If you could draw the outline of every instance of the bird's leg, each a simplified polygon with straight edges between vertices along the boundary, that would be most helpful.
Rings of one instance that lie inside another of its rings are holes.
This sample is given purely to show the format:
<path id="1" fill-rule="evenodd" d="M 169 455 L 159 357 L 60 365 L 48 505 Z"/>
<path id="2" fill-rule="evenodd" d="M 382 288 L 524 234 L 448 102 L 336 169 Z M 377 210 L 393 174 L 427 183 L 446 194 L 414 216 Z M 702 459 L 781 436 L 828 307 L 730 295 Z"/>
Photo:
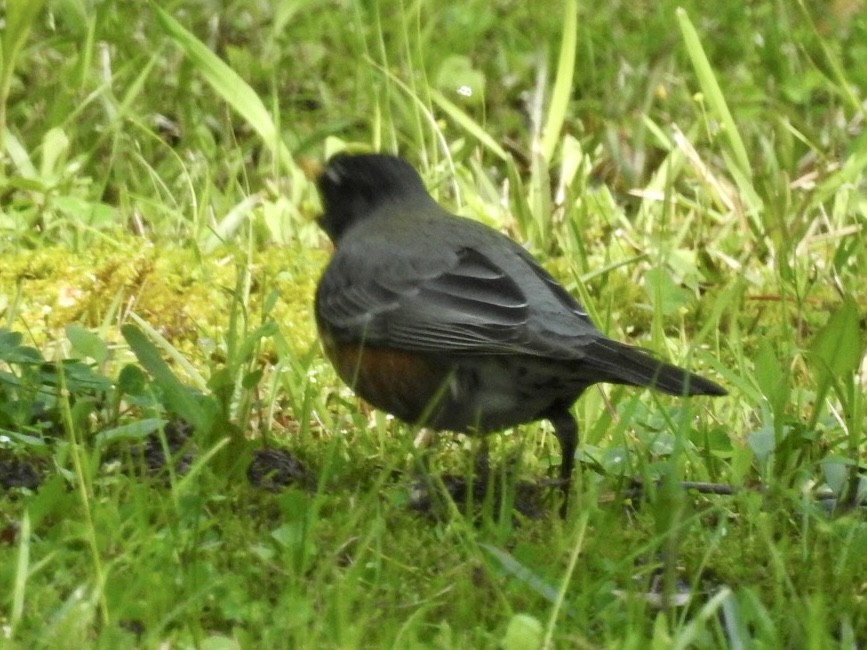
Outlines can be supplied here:
<path id="1" fill-rule="evenodd" d="M 558 404 L 553 406 L 545 413 L 545 417 L 551 422 L 556 436 L 560 445 L 562 458 L 560 472 L 563 494 L 563 500 L 560 510 L 561 517 L 565 518 L 568 507 L 568 500 L 571 484 L 571 476 L 573 471 L 575 455 L 578 441 L 578 429 L 577 424 L 567 407 Z"/>

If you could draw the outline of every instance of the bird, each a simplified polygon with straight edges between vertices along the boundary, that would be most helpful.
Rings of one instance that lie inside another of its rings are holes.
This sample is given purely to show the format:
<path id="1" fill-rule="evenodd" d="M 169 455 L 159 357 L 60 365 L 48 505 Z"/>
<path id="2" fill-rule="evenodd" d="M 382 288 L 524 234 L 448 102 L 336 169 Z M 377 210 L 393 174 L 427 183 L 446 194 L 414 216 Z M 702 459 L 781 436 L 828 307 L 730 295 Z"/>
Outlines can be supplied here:
<path id="1" fill-rule="evenodd" d="M 578 426 L 570 408 L 587 388 L 600 382 L 650 388 L 673 396 L 726 395 L 727 391 L 715 382 L 664 361 L 643 350 L 608 338 L 594 325 L 583 306 L 519 243 L 485 224 L 449 212 L 433 199 L 416 169 L 401 157 L 378 153 L 339 153 L 328 160 L 316 179 L 323 210 L 318 222 L 335 248 L 316 288 L 314 306 L 316 326 L 325 354 L 342 380 L 370 405 L 414 426 L 482 435 L 540 420 L 549 420 L 561 450 L 560 483 L 565 487 L 560 514 L 565 514 L 578 440 Z"/>

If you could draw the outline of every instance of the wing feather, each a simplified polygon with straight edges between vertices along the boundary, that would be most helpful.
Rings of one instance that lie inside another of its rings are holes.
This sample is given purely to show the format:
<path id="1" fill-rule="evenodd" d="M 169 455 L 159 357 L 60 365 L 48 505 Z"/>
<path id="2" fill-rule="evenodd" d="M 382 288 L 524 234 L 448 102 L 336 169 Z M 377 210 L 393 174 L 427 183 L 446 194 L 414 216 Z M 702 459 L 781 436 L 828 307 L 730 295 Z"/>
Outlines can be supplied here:
<path id="1" fill-rule="evenodd" d="M 577 302 L 527 254 L 511 241 L 493 255 L 486 255 L 482 247 L 466 246 L 425 251 L 425 255 L 401 258 L 402 246 L 383 245 L 378 256 L 376 247 L 369 239 L 364 246 L 345 245 L 337 250 L 321 281 L 316 300 L 317 320 L 336 340 L 361 342 L 426 353 L 479 354 L 524 354 L 538 356 L 581 358 L 583 345 L 599 336 Z M 539 293 L 550 309 L 543 313 L 538 311 Z M 533 310 L 528 295 L 528 281 L 536 293 Z M 508 272 L 500 264 L 512 264 Z"/>

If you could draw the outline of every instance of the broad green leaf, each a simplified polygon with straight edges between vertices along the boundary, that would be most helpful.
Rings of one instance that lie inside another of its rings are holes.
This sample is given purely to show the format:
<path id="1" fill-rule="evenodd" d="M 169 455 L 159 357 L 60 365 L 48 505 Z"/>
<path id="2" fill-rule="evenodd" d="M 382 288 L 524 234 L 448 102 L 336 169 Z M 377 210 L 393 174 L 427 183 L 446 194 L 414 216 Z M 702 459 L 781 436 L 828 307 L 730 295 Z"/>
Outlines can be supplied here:
<path id="1" fill-rule="evenodd" d="M 69 150 L 70 141 L 63 129 L 56 127 L 48 130 L 42 139 L 42 152 L 40 168 L 40 174 L 42 178 L 49 178 L 60 173 L 61 169 Z"/>
<path id="2" fill-rule="evenodd" d="M 156 347 L 139 328 L 132 325 L 124 325 L 121 330 L 123 335 L 139 362 L 153 377 L 156 382 L 162 387 L 169 405 L 177 415 L 185 419 L 199 431 L 205 431 L 209 429 L 210 421 L 209 415 L 196 398 L 189 387 L 180 382 L 163 359 Z"/>
<path id="3" fill-rule="evenodd" d="M 510 619 L 505 633 L 500 643 L 503 650 L 535 650 L 542 647 L 544 629 L 542 623 L 536 618 L 528 614 L 516 614 Z"/>
<path id="4" fill-rule="evenodd" d="M 101 364 L 105 362 L 109 356 L 109 352 L 108 347 L 105 342 L 92 332 L 78 325 L 72 324 L 65 327 L 65 332 L 67 337 L 75 351 L 84 357 L 90 358 Z"/>
<path id="5" fill-rule="evenodd" d="M 645 290 L 649 298 L 659 309 L 664 316 L 669 316 L 688 304 L 693 298 L 692 292 L 685 288 L 676 284 L 672 279 L 668 271 L 664 268 L 656 267 L 650 269 L 644 274 Z"/>
<path id="6" fill-rule="evenodd" d="M 476 106 L 484 104 L 485 82 L 485 77 L 483 73 L 474 68 L 469 58 L 462 55 L 452 55 L 445 58 L 440 65 L 434 80 L 435 87 L 445 95 L 455 95 L 464 105 Z"/>
<path id="7" fill-rule="evenodd" d="M 810 427 L 814 427 L 818 421 L 821 414 L 827 393 L 833 389 L 841 395 L 852 394 L 851 390 L 854 383 L 854 374 L 860 364 L 865 349 L 859 331 L 859 316 L 857 307 L 853 299 L 847 296 L 842 303 L 831 315 L 827 322 L 814 337 L 810 349 L 810 356 L 817 385 L 814 411 Z"/>
<path id="8" fill-rule="evenodd" d="M 167 424 L 167 421 L 159 418 L 148 418 L 140 420 L 136 420 L 107 430 L 101 431 L 94 436 L 95 441 L 100 444 L 115 442 L 119 440 L 141 440 L 158 430 Z"/>
<path id="9" fill-rule="evenodd" d="M 772 343 L 763 338 L 759 343 L 758 351 L 755 360 L 754 366 L 755 378 L 762 393 L 770 404 L 775 416 L 780 416 L 789 393 L 784 382 L 788 381 L 789 376 L 778 360 L 776 351 Z"/>
<path id="10" fill-rule="evenodd" d="M 810 349 L 816 372 L 821 382 L 839 379 L 852 372 L 858 368 L 863 351 L 863 344 L 859 331 L 859 316 L 857 307 L 852 299 L 847 297 L 840 306 L 831 315 L 828 321 L 815 336 Z"/>

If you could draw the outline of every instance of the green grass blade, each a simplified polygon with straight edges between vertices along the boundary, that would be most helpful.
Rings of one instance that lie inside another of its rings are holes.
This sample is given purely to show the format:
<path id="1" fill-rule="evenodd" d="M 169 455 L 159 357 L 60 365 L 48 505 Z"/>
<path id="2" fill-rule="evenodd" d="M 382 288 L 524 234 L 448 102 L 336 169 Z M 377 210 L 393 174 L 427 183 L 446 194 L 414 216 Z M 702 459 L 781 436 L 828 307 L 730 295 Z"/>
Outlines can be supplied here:
<path id="1" fill-rule="evenodd" d="M 6 4 L 5 19 L 5 28 L 2 34 L 2 47 L 0 47 L 0 99 L 0 145 L 5 140 L 6 124 L 6 103 L 8 99 L 17 55 L 26 40 L 33 22 L 44 4 L 44 0 L 8 0 Z"/>
<path id="2" fill-rule="evenodd" d="M 854 89 L 858 87 L 858 83 L 852 83 L 848 77 L 837 53 L 829 46 L 827 37 L 823 37 L 814 19 L 805 3 L 802 1 L 797 3 L 800 12 L 813 35 L 824 56 L 834 82 L 833 86 L 838 95 L 844 99 L 849 106 L 849 110 L 856 114 L 863 111 L 862 101 L 858 96 Z M 824 75 L 824 71 L 819 70 Z"/>
<path id="3" fill-rule="evenodd" d="M 571 550 L 567 567 L 562 577 L 546 628 L 544 641 L 542 647 L 546 648 L 553 647 L 553 640 L 557 622 L 560 613 L 563 609 L 568 589 L 574 573 L 578 558 L 584 546 L 584 540 L 589 519 L 589 511 L 583 511 L 577 524 L 574 542 Z"/>
<path id="4" fill-rule="evenodd" d="M 502 160 L 508 160 L 509 156 L 503 148 L 485 131 L 483 127 L 459 107 L 449 100 L 439 92 L 432 88 L 430 91 L 432 101 L 455 122 L 482 145 Z"/>
<path id="5" fill-rule="evenodd" d="M 572 91 L 573 76 L 575 64 L 577 44 L 577 0 L 566 0 L 565 5 L 563 34 L 558 62 L 557 72 L 546 122 L 543 130 L 541 147 L 543 156 L 546 162 L 550 164 L 555 149 L 560 137 Z"/>
<path id="6" fill-rule="evenodd" d="M 250 85 L 203 43 L 158 5 L 152 3 L 151 5 L 164 31 L 194 64 L 199 72 L 215 91 L 253 127 L 281 164 L 287 169 L 291 169 L 295 166 L 290 152 L 283 142 L 276 126 L 263 102 Z"/>
<path id="7" fill-rule="evenodd" d="M 684 8 L 677 8 L 676 14 L 689 57 L 708 105 L 711 110 L 722 125 L 724 137 L 730 148 L 739 172 L 747 179 L 751 179 L 753 174 L 747 151 L 713 70 L 700 41 L 699 37 Z"/>
<path id="8" fill-rule="evenodd" d="M 533 241 L 543 250 L 549 250 L 552 238 L 551 222 L 552 218 L 550 178 L 550 169 L 548 161 L 541 152 L 533 152 L 530 166 L 531 172 L 527 188 L 529 205 L 532 217 L 531 223 L 532 227 L 527 231 Z"/>
<path id="9" fill-rule="evenodd" d="M 25 594 L 30 565 L 31 526 L 28 511 L 25 510 L 21 519 L 20 538 L 11 609 L 11 624 L 13 629 L 21 619 L 24 611 L 24 604 Z"/>
<path id="10" fill-rule="evenodd" d="M 861 180 L 867 167 L 867 145 L 867 138 L 862 138 L 862 148 L 853 152 L 847 157 L 838 171 L 825 177 L 817 186 L 812 201 L 812 205 L 820 205 L 832 199 L 842 186 L 848 184 L 857 185 Z"/>
<path id="11" fill-rule="evenodd" d="M 510 575 L 525 587 L 552 604 L 556 604 L 559 596 L 559 590 L 547 580 L 517 560 L 507 552 L 494 545 L 486 543 L 482 543 L 478 545 L 492 555 L 504 572 Z"/>
<path id="12" fill-rule="evenodd" d="M 207 381 L 191 362 L 180 352 L 164 337 L 146 321 L 133 312 L 128 315 L 134 322 L 154 344 L 158 345 L 163 351 L 167 355 L 183 370 L 190 381 L 192 381 L 196 388 L 203 391 L 207 390 Z"/>

